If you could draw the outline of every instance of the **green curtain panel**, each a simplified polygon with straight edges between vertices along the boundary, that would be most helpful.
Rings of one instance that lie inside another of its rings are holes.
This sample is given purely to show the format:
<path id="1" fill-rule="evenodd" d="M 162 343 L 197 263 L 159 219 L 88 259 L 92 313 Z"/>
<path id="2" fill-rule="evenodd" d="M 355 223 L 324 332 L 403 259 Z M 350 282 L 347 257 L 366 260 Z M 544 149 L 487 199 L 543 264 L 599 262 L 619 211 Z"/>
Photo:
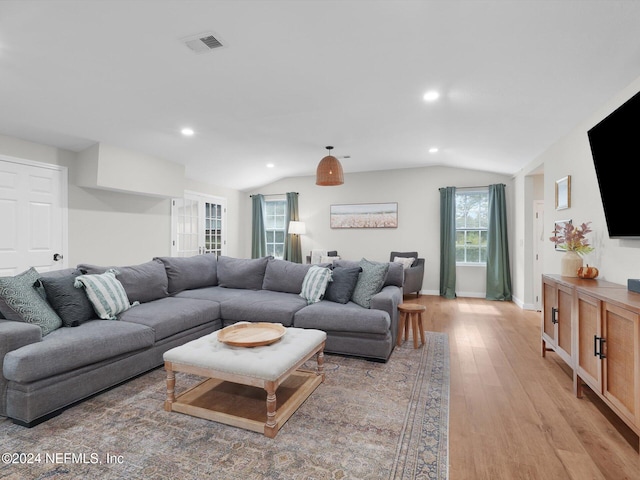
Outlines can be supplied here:
<path id="1" fill-rule="evenodd" d="M 512 301 L 512 291 L 509 256 L 505 191 L 505 184 L 489 185 L 489 223 L 487 244 L 486 281 L 486 300 Z"/>
<path id="2" fill-rule="evenodd" d="M 287 234 L 285 235 L 284 252 L 284 260 L 288 260 L 297 263 L 302 263 L 302 259 L 301 240 L 299 235 Z M 298 206 L 298 193 L 294 192 L 288 192 L 286 195 L 287 204 L 285 218 L 285 227 L 288 231 L 289 223 L 291 221 L 299 221 Z"/>
<path id="3" fill-rule="evenodd" d="M 252 258 L 258 258 L 266 256 L 266 235 L 264 219 L 265 217 L 265 209 L 264 196 L 260 194 L 252 195 Z"/>
<path id="4" fill-rule="evenodd" d="M 456 298 L 456 261 L 455 240 L 456 236 L 455 213 L 455 199 L 456 187 L 439 188 L 440 194 L 440 222 L 441 220 L 440 249 L 441 253 L 440 260 L 440 295 L 446 298 Z"/>

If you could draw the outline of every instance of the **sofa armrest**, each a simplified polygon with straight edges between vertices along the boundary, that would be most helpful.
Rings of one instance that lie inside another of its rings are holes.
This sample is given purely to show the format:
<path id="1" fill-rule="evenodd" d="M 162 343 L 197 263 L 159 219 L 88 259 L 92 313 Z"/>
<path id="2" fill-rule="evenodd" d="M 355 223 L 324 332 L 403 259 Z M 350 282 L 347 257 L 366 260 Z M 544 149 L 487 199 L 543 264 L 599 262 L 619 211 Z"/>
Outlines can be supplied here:
<path id="1" fill-rule="evenodd" d="M 42 338 L 42 331 L 40 327 L 36 325 L 14 321 L 4 320 L 0 320 L 0 415 L 6 415 L 6 393 L 7 381 L 2 374 L 5 355 L 9 352 L 17 349 L 29 344 L 40 342 Z"/>
<path id="2" fill-rule="evenodd" d="M 394 345 L 396 344 L 398 329 L 398 306 L 403 300 L 403 291 L 401 287 L 391 285 L 385 287 L 377 294 L 371 298 L 370 308 L 375 309 L 382 310 L 388 313 L 391 321 L 390 330 Z"/>

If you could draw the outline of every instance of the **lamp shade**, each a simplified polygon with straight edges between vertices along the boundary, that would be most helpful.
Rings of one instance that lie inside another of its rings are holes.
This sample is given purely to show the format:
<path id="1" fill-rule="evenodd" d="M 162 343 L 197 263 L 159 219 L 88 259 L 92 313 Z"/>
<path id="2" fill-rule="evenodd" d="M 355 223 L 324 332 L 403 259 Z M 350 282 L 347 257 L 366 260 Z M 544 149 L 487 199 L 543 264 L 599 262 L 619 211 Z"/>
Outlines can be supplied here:
<path id="1" fill-rule="evenodd" d="M 344 182 L 344 176 L 342 166 L 338 159 L 331 155 L 326 155 L 320 162 L 317 167 L 316 178 L 316 185 L 323 186 L 331 186 L 342 185 Z M 334 147 L 326 147 L 329 151 Z"/>
<path id="2" fill-rule="evenodd" d="M 290 234 L 294 234 L 301 235 L 306 234 L 306 226 L 304 222 L 298 221 L 290 221 L 289 224 L 288 233 Z"/>

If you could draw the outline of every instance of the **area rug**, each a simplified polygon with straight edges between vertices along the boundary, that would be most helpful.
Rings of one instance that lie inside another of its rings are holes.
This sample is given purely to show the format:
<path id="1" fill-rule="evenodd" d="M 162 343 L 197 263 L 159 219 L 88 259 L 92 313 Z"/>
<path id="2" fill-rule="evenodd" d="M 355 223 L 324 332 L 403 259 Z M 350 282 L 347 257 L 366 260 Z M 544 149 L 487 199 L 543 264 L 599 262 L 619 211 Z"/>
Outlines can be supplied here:
<path id="1" fill-rule="evenodd" d="M 260 434 L 162 409 L 166 391 L 164 369 L 157 369 L 68 409 L 58 416 L 31 429 L 20 427 L 5 419 L 0 420 L 0 478 L 17 479 L 199 479 L 203 478 L 228 479 L 448 479 L 449 348 L 447 334 L 427 332 L 425 345 L 416 350 L 411 340 L 396 348 L 387 364 L 333 355 L 325 355 L 326 379 L 279 431 L 274 440 Z M 177 392 L 197 381 L 197 377 L 177 373 Z"/>

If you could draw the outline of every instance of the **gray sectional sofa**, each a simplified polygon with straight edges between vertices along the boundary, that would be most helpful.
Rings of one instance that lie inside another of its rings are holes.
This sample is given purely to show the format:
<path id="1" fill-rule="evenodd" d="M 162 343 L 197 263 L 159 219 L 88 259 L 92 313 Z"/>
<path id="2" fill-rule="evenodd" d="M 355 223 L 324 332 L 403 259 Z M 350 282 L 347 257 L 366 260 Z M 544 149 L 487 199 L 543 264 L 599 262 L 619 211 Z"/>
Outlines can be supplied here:
<path id="1" fill-rule="evenodd" d="M 109 267 L 81 264 L 77 268 L 42 274 L 38 285 L 50 305 L 55 305 L 64 325 L 44 334 L 41 325 L 0 318 L 0 414 L 9 417 L 17 424 L 32 426 L 53 416 L 72 404 L 163 364 L 163 352 L 239 321 L 280 323 L 287 327 L 315 328 L 327 332 L 326 352 L 387 361 L 396 341 L 398 317 L 397 307 L 402 301 L 403 270 L 400 264 L 388 263 L 383 279 L 377 286 L 377 291 L 370 290 L 364 306 L 354 302 L 342 279 L 346 272 L 366 270 L 356 276 L 360 283 L 371 262 L 336 261 L 333 267 L 335 282 L 330 283 L 324 299 L 312 304 L 300 294 L 309 266 L 271 258 L 241 259 L 207 254 L 184 258 L 160 257 L 141 265 L 116 267 L 117 277 L 133 306 L 117 315 L 117 320 L 98 319 L 93 312 L 89 317 L 79 318 L 83 306 L 68 284 L 82 274 L 94 275 L 104 273 Z"/>

